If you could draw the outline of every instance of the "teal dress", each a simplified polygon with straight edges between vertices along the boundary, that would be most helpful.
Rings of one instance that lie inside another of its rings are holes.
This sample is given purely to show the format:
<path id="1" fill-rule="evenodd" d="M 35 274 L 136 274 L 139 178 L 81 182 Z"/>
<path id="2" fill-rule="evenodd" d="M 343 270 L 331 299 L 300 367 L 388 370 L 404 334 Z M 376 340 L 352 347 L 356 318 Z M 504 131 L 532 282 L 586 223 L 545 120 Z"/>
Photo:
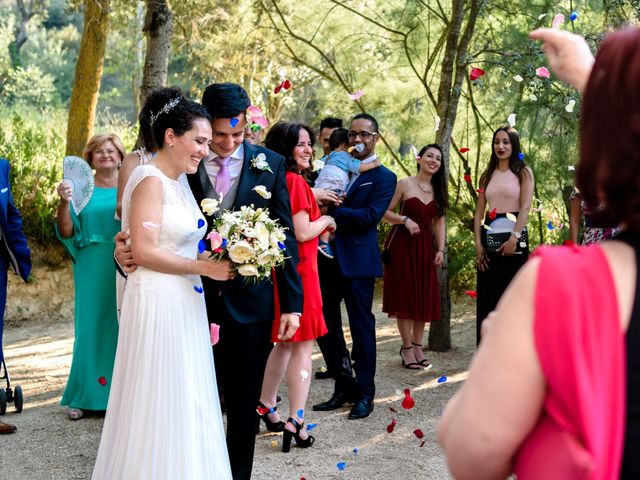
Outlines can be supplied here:
<path id="1" fill-rule="evenodd" d="M 95 188 L 90 201 L 77 217 L 70 207 L 73 226 L 73 236 L 63 239 L 57 230 L 58 236 L 73 260 L 75 297 L 74 310 L 75 339 L 71 369 L 66 387 L 60 405 L 89 410 L 106 410 L 118 337 L 118 328 L 115 283 L 116 272 L 113 257 L 115 235 L 120 229 L 120 221 L 114 218 L 116 203 L 116 188 Z"/>

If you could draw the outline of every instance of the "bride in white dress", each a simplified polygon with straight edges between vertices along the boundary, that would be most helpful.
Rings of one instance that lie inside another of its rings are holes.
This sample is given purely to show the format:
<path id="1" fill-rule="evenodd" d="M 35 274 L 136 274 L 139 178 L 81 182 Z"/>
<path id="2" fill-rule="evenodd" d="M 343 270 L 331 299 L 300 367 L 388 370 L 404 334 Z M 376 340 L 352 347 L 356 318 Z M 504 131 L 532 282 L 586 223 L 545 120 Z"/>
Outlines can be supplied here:
<path id="1" fill-rule="evenodd" d="M 211 131 L 207 113 L 202 106 L 184 98 L 178 88 L 165 88 L 152 93 L 147 100 L 152 107 L 152 130 L 157 144 L 162 146 L 153 161 L 134 169 L 124 193 L 122 222 L 124 231 L 130 231 L 132 253 L 138 268 L 128 276 L 124 297 L 113 377 L 101 440 L 93 475 L 93 480 L 232 479 L 216 385 L 214 365 L 200 275 L 224 281 L 231 277 L 228 263 L 209 261 L 207 253 L 198 255 L 198 243 L 205 233 L 206 223 L 183 174 L 196 172 L 199 163 L 208 153 Z"/>

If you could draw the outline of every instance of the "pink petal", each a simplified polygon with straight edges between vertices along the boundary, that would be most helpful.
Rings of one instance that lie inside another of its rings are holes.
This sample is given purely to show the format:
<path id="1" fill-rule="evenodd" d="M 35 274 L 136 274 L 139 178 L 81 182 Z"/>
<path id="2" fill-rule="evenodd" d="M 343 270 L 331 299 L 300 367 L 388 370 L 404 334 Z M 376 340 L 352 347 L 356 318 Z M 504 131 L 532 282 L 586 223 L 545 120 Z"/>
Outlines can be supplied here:
<path id="1" fill-rule="evenodd" d="M 358 90 L 356 91 L 348 94 L 349 98 L 354 101 L 359 99 L 360 98 L 364 95 L 364 91 L 362 90 Z"/>
<path id="2" fill-rule="evenodd" d="M 557 14 L 556 14 L 552 22 L 552 28 L 559 28 L 559 26 L 565 22 L 565 18 L 563 14 L 559 13 Z"/>
<path id="3" fill-rule="evenodd" d="M 218 343 L 219 339 L 219 334 L 220 326 L 214 323 L 212 323 L 210 327 L 211 345 L 215 345 Z"/>
<path id="4" fill-rule="evenodd" d="M 535 72 L 537 76 L 544 78 L 548 78 L 550 77 L 550 73 L 548 69 L 545 67 L 538 67 Z"/>

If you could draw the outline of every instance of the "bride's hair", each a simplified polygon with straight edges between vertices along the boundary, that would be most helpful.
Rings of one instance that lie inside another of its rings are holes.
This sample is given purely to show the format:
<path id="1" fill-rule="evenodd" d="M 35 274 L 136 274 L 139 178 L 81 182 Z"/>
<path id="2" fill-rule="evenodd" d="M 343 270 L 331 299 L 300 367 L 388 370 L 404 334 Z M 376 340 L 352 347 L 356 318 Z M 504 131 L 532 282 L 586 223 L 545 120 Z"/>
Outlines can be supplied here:
<path id="1" fill-rule="evenodd" d="M 154 90 L 147 96 L 143 110 L 149 112 L 151 135 L 154 143 L 158 149 L 162 148 L 164 141 L 164 136 L 167 129 L 171 128 L 177 136 L 181 136 L 186 132 L 191 129 L 195 119 L 202 118 L 210 120 L 210 117 L 206 109 L 201 105 L 185 97 L 182 91 L 179 87 L 165 87 Z"/>

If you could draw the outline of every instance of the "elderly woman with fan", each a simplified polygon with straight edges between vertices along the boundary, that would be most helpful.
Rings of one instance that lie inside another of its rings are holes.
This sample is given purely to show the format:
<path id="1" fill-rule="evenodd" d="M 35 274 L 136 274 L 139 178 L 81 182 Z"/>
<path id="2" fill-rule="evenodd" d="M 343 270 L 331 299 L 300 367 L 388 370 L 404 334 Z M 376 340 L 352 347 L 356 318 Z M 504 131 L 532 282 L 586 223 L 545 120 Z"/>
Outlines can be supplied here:
<path id="1" fill-rule="evenodd" d="M 56 218 L 56 229 L 58 236 L 73 260 L 75 298 L 74 309 L 75 338 L 71 370 L 61 403 L 68 408 L 69 419 L 76 420 L 84 416 L 84 410 L 102 411 L 106 409 L 118 335 L 115 283 L 115 268 L 113 260 L 114 236 L 120 229 L 120 221 L 114 219 L 118 174 L 118 169 L 125 154 L 122 142 L 115 134 L 94 135 L 89 141 L 83 153 L 84 160 L 77 157 L 66 157 L 64 167 L 64 180 L 57 186 L 57 192 L 60 197 Z"/>

